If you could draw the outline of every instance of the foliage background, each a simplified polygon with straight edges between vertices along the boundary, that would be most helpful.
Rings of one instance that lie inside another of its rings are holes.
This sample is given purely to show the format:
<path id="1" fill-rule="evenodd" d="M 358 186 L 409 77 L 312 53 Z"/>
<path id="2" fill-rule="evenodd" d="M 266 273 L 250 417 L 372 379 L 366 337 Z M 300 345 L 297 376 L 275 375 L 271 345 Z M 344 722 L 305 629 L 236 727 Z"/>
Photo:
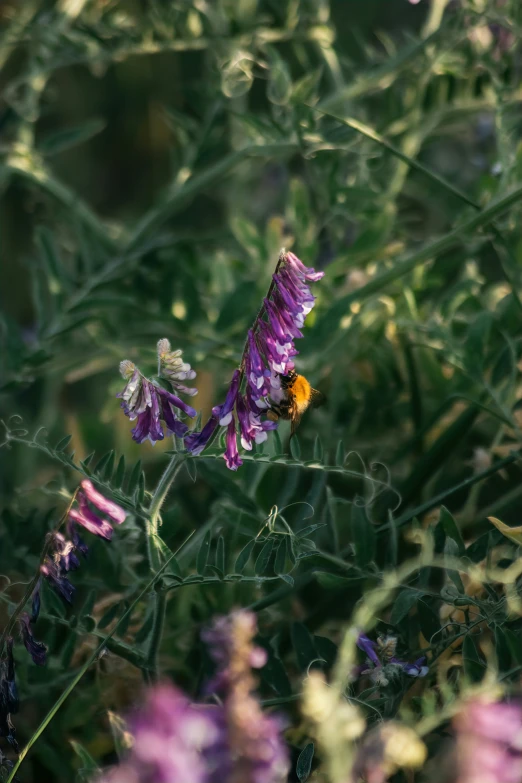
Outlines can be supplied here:
<path id="1" fill-rule="evenodd" d="M 415 550 L 402 533 L 416 518 L 425 527 L 438 522 L 425 514 L 445 503 L 451 511 L 437 546 L 443 552 L 446 535 L 477 562 L 502 538 L 487 521 L 489 514 L 517 523 L 521 478 L 510 451 L 519 449 L 520 269 L 520 9 L 517 2 L 369 0 L 233 0 L 182 2 L 104 0 L 2 3 L 0 48 L 1 408 L 5 420 L 19 414 L 30 439 L 39 428 L 41 449 L 14 442 L 2 449 L 1 565 L 3 619 L 36 567 L 43 540 L 79 479 L 64 454 L 87 463 L 137 514 L 119 531 L 110 549 L 96 541 L 89 562 L 74 577 L 78 592 L 74 609 L 67 612 L 46 592 L 38 633 L 52 653 L 45 671 L 28 664 L 23 648 L 16 653 L 22 708 L 15 722 L 23 744 L 86 658 L 149 577 L 143 530 L 144 509 L 165 464 L 171 443 L 135 446 L 115 395 L 122 385 L 116 367 L 125 357 L 154 372 L 156 340 L 166 335 L 198 372 L 196 406 L 205 417 L 222 396 L 283 245 L 326 273 L 301 344 L 298 368 L 328 397 L 327 405 L 306 415 L 289 458 L 267 459 L 287 449 L 288 433 L 232 476 L 219 458 L 196 459 L 179 477 L 163 511 L 162 538 L 172 551 L 197 530 L 178 560 L 183 577 L 199 573 L 209 584 L 174 584 L 161 649 L 161 671 L 195 694 L 209 669 L 198 632 L 213 614 L 241 605 L 258 609 L 262 637 L 274 652 L 262 683 L 264 698 L 283 704 L 294 724 L 295 749 L 306 743 L 295 706 L 301 675 L 317 657 L 330 667 L 344 622 L 363 591 L 378 583 L 383 570 Z M 106 710 L 124 711 L 143 682 L 138 659 L 150 633 L 154 592 L 118 630 L 116 647 L 92 667 L 30 753 L 23 778 L 68 781 L 84 772 L 71 740 L 81 744 L 99 764 L 115 759 Z M 437 656 L 449 648 L 440 577 L 417 575 L 410 614 L 378 617 L 413 652 L 437 636 Z M 266 541 L 284 542 L 278 556 L 256 544 L 242 582 L 220 582 L 203 557 L 219 567 L 224 540 L 225 573 L 233 573 L 235 556 L 259 533 L 273 505 L 282 510 L 295 537 L 311 524 L 325 524 L 293 549 L 279 533 Z M 520 626 L 504 614 L 501 602 L 480 633 L 504 634 L 502 667 L 516 681 Z M 464 658 L 484 667 L 478 639 Z M 397 711 L 402 695 L 380 706 L 388 717 Z M 53 449 L 67 433 L 71 444 Z"/>

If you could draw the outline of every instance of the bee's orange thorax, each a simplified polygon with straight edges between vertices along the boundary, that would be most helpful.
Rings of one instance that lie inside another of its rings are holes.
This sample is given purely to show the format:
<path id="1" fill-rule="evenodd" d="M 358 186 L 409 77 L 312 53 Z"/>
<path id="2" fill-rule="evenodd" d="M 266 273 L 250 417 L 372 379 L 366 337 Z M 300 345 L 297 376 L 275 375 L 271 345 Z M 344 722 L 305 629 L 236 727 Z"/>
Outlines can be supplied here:
<path id="1" fill-rule="evenodd" d="M 289 396 L 293 401 L 296 408 L 299 413 L 305 412 L 310 402 L 311 396 L 311 386 L 307 379 L 301 375 L 297 375 L 294 380 L 291 386 L 288 387 L 287 391 Z"/>

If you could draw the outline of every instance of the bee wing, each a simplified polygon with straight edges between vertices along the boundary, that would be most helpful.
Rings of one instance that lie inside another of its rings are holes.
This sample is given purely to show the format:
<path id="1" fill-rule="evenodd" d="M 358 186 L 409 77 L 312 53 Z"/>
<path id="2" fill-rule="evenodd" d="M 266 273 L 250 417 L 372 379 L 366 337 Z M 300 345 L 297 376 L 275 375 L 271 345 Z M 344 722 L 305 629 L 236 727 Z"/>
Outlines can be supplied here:
<path id="1" fill-rule="evenodd" d="M 325 395 L 321 392 L 317 390 L 312 388 L 311 393 L 310 403 L 312 407 L 316 408 L 321 406 L 326 403 L 326 399 Z"/>

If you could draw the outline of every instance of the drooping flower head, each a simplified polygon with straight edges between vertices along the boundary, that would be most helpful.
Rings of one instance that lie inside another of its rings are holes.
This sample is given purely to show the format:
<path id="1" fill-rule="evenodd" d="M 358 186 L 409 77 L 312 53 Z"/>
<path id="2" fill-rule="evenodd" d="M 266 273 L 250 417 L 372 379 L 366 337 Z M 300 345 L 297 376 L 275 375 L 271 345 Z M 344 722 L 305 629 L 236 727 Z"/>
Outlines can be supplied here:
<path id="1" fill-rule="evenodd" d="M 358 638 L 357 645 L 367 656 L 367 661 L 359 667 L 356 672 L 357 676 L 368 675 L 375 682 L 380 685 L 385 686 L 398 675 L 402 672 L 411 677 L 425 677 L 429 670 L 425 664 L 427 659 L 423 656 L 412 663 L 399 659 L 395 654 L 397 639 L 393 636 L 379 636 L 376 642 L 372 641 L 367 635 L 361 633 Z"/>
<path id="2" fill-rule="evenodd" d="M 121 407 L 131 421 L 137 420 L 136 426 L 132 430 L 132 438 L 140 444 L 148 438 L 152 444 L 164 438 L 161 420 L 165 423 L 167 435 L 185 436 L 188 431 L 188 426 L 178 418 L 180 411 L 190 417 L 196 416 L 196 411 L 178 396 L 164 388 L 160 384 L 146 378 L 132 362 L 125 360 L 120 363 L 120 373 L 127 382 L 125 388 L 117 396 L 122 398 Z M 158 376 L 165 379 L 175 391 L 191 396 L 197 395 L 197 389 L 188 387 L 180 382 L 195 377 L 196 373 L 181 357 L 182 351 L 172 351 L 169 341 L 165 338 L 158 341 Z"/>
<path id="3" fill-rule="evenodd" d="M 80 563 L 77 552 L 86 557 L 88 548 L 80 536 L 76 527 L 80 526 L 93 534 L 110 541 L 113 534 L 113 524 L 121 524 L 127 516 L 124 509 L 100 493 L 89 479 L 83 479 L 76 494 L 75 503 L 69 510 L 66 525 L 67 537 L 58 531 L 53 533 L 48 553 L 39 570 L 58 595 L 71 604 L 75 589 L 68 579 L 67 573 L 79 567 Z M 31 622 L 37 621 L 40 605 L 40 581 L 36 587 L 32 597 L 32 611 Z"/>
<path id="4" fill-rule="evenodd" d="M 277 428 L 277 423 L 262 417 L 274 403 L 280 403 L 286 395 L 280 380 L 294 369 L 294 358 L 297 354 L 294 341 L 303 336 L 301 331 L 306 317 L 316 301 L 307 283 L 319 281 L 325 273 L 306 267 L 293 253 L 282 250 L 268 294 L 254 324 L 248 333 L 240 368 L 234 372 L 224 403 L 213 408 L 211 417 L 201 432 L 191 433 L 185 439 L 185 447 L 195 455 L 201 453 L 213 436 L 218 426 L 227 427 L 226 446 L 224 456 L 228 469 L 236 470 L 242 463 L 237 448 L 236 432 L 240 434 L 241 444 L 245 450 L 251 450 L 254 442 L 259 444 L 267 439 L 267 432 Z"/>
<path id="5" fill-rule="evenodd" d="M 217 675 L 210 687 L 222 696 L 226 726 L 229 772 L 222 778 L 231 783 L 282 783 L 286 780 L 289 767 L 287 749 L 281 737 L 282 724 L 278 718 L 265 714 L 253 692 L 256 682 L 251 670 L 262 667 L 266 662 L 265 650 L 254 645 L 253 640 L 256 630 L 256 619 L 254 614 L 243 609 L 216 620 L 212 628 L 203 633 L 203 638 L 209 646 L 210 652 L 218 667 Z"/>
<path id="6" fill-rule="evenodd" d="M 31 626 L 31 619 L 27 613 L 23 613 L 20 618 L 20 628 L 23 642 L 34 663 L 41 666 L 46 664 L 46 659 L 47 649 L 44 644 L 36 640 L 34 637 Z"/>
<path id="7" fill-rule="evenodd" d="M 458 783 L 475 783 L 480 780 L 489 783 L 519 783 L 522 779 L 522 705 L 519 701 L 508 703 L 495 702 L 482 697 L 468 702 L 453 721 L 457 732 L 457 753 Z"/>

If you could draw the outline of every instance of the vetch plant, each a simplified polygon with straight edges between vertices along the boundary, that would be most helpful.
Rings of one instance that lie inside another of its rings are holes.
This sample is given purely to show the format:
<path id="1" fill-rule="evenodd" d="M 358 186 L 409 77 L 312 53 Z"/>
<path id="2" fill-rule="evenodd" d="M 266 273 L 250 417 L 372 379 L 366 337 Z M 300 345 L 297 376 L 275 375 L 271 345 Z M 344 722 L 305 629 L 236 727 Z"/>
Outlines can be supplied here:
<path id="1" fill-rule="evenodd" d="M 267 432 L 277 428 L 278 406 L 284 403 L 289 411 L 289 399 L 288 380 L 295 367 L 294 358 L 298 353 L 294 340 L 303 337 L 301 329 L 316 300 L 307 283 L 320 281 L 324 274 L 306 266 L 293 253 L 282 250 L 267 294 L 252 326 L 249 330 L 239 368 L 234 371 L 224 403 L 213 407 L 211 417 L 200 432 L 192 433 L 185 438 L 185 446 L 194 455 L 200 454 L 209 443 L 218 427 L 226 428 L 226 446 L 224 457 L 228 469 L 235 470 L 243 464 L 237 448 L 237 433 L 244 448 L 250 451 L 254 442 L 259 444 L 267 440 Z M 292 415 L 293 424 L 298 421 L 300 409 Z M 303 400 L 302 404 L 305 409 L 309 400 Z"/>

